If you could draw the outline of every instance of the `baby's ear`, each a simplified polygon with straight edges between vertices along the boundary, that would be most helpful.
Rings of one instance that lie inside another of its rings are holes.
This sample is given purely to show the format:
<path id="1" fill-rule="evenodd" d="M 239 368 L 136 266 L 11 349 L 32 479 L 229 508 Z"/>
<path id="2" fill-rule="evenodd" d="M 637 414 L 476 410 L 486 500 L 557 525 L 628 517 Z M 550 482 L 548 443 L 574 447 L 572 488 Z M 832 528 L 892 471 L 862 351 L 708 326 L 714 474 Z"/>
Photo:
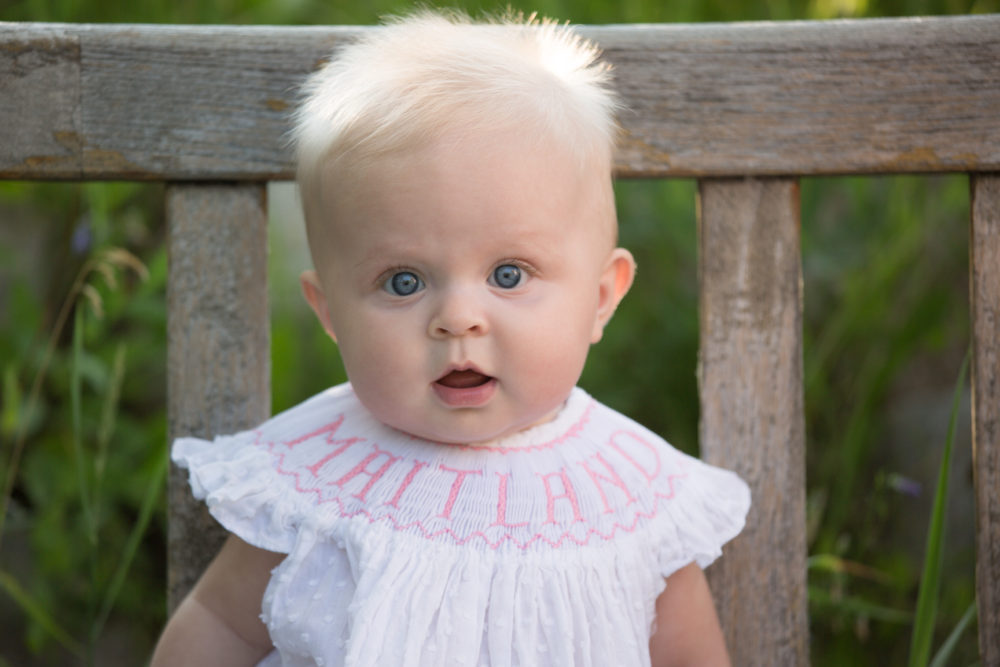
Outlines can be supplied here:
<path id="1" fill-rule="evenodd" d="M 336 337 L 330 316 L 328 304 L 317 274 L 314 270 L 308 270 L 300 273 L 300 283 L 304 297 L 316 315 L 324 329 L 335 342 Z"/>
<path id="2" fill-rule="evenodd" d="M 599 289 L 599 300 L 591 340 L 592 344 L 598 342 L 602 338 L 604 328 L 614 313 L 619 303 L 631 286 L 635 274 L 636 264 L 631 254 L 628 250 L 619 247 L 614 249 L 609 256 L 600 278 Z"/>

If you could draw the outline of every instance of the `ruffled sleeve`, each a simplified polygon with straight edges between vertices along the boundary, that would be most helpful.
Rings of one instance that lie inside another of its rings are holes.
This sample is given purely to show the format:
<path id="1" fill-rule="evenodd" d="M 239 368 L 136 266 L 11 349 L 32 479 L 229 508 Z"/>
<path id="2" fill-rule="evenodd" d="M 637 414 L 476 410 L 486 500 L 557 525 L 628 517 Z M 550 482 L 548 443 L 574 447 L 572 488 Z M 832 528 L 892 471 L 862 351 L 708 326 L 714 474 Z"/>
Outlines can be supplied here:
<path id="1" fill-rule="evenodd" d="M 722 554 L 722 546 L 738 535 L 744 527 L 751 500 L 749 488 L 739 476 L 729 471 L 708 465 L 696 459 L 688 458 L 688 475 L 677 485 L 673 501 L 664 504 L 664 511 L 655 530 L 660 534 L 659 565 L 660 573 L 666 577 L 693 561 L 703 570 Z"/>
<path id="2" fill-rule="evenodd" d="M 289 553 L 293 546 L 297 511 L 278 495 L 268 452 L 253 445 L 253 432 L 217 438 L 213 441 L 194 438 L 181 438 L 174 441 L 171 458 L 179 467 L 188 469 L 190 484 L 194 497 L 205 502 L 210 514 L 227 530 L 253 546 L 280 553 Z"/>
<path id="3" fill-rule="evenodd" d="M 189 481 L 194 497 L 205 502 L 210 514 L 226 529 L 250 544 L 273 552 L 288 553 L 293 549 L 301 525 L 313 519 L 314 505 L 295 490 L 296 482 L 294 476 L 283 474 L 279 464 L 282 452 L 276 451 L 275 443 L 293 443 L 313 432 L 321 432 L 336 411 L 362 411 L 349 385 L 343 384 L 329 389 L 270 419 L 255 429 L 207 440 L 189 437 L 174 440 L 171 456 L 174 464 L 189 471 Z M 364 425 L 371 421 L 365 413 L 357 419 Z"/>

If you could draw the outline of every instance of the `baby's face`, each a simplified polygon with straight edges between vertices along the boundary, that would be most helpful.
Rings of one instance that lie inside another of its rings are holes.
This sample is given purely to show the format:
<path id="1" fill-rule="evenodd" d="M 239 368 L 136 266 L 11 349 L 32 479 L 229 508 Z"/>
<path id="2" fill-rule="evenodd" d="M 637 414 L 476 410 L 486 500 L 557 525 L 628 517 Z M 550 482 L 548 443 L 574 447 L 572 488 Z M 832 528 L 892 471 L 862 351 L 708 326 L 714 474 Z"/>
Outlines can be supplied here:
<path id="1" fill-rule="evenodd" d="M 609 174 L 599 165 L 582 169 L 563 149 L 533 143 L 508 134 L 436 143 L 380 162 L 358 186 L 338 188 L 336 183 L 324 183 L 330 245 L 317 253 L 319 279 L 309 271 L 303 277 L 304 291 L 326 328 L 337 339 L 347 374 L 361 402 L 380 420 L 400 430 L 432 441 L 465 443 L 485 441 L 512 433 L 554 417 L 580 376 L 590 343 L 595 343 L 632 278 L 633 262 L 627 251 L 614 248 L 614 213 Z"/>

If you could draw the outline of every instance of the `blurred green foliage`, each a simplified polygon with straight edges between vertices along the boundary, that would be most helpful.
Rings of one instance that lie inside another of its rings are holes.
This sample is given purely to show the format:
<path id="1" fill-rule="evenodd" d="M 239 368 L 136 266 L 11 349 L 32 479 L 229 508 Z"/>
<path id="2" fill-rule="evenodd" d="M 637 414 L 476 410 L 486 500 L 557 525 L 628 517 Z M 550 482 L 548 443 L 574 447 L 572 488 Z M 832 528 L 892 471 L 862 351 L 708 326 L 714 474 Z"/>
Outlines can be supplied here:
<path id="1" fill-rule="evenodd" d="M 165 451 L 165 255 L 161 186 L 130 183 L 0 183 L 0 481 L 7 478 L 19 429 L 25 442 L 0 540 L 0 664 L 134 664 L 147 654 L 164 620 L 164 501 L 127 569 L 106 626 L 95 622 L 115 583 L 150 489 L 160 482 Z M 967 266 L 968 183 L 965 177 L 805 179 L 802 184 L 805 360 L 808 448 L 811 641 L 814 665 L 899 664 L 906 660 L 933 481 L 948 418 L 948 397 L 968 339 Z M 637 282 L 588 364 L 581 382 L 591 393 L 645 423 L 688 452 L 698 450 L 697 353 L 696 187 L 694 181 L 623 181 L 617 184 L 622 243 L 635 252 L 640 268 Z M 365 24 L 412 7 L 410 2 L 329 3 L 312 0 L 149 0 L 0 0 L 0 20 L 260 24 Z M 684 22 L 920 15 L 1000 11 L 1000 0 L 677 0 L 671 4 L 647 0 L 519 0 L 510 6 L 580 23 Z M 294 277 L 304 265 L 274 220 L 271 265 L 274 411 L 282 410 L 344 377 L 335 349 L 299 301 Z M 935 647 L 955 628 L 974 595 L 971 532 L 958 524 L 946 543 Z M 82 332 L 67 324 L 45 361 L 58 314 L 84 264 L 112 248 L 126 248 L 149 269 L 145 281 L 130 273 L 91 281 L 94 292 L 79 296 Z M 958 454 L 952 472 L 954 513 L 969 513 L 969 466 Z M 974 628 L 958 637 L 956 664 L 968 664 L 977 656 Z M 491 2 L 450 3 L 476 13 L 504 8 Z M 35 403 L 29 401 L 32 384 L 48 362 Z M 967 423 L 957 436 L 956 450 L 969 449 Z M 79 420 L 74 420 L 73 394 L 78 391 Z"/>

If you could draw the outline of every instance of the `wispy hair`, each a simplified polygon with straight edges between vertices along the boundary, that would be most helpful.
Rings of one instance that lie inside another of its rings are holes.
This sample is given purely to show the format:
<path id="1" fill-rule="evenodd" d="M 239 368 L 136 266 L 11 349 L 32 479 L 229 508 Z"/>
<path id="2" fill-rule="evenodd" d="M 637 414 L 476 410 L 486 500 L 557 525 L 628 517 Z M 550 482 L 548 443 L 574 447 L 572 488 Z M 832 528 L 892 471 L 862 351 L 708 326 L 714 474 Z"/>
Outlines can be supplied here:
<path id="1" fill-rule="evenodd" d="M 610 67 L 601 61 L 598 47 L 576 34 L 570 26 L 532 16 L 509 15 L 476 24 L 464 14 L 423 10 L 405 17 L 392 19 L 337 50 L 331 59 L 308 79 L 303 88 L 303 100 L 294 117 L 292 136 L 297 162 L 297 174 L 308 221 L 312 204 L 318 203 L 320 179 L 327 176 L 353 176 L 384 156 L 427 144 L 449 130 L 487 131 L 495 129 L 517 132 L 564 147 L 581 161 L 598 158 L 609 164 L 618 130 L 614 115 L 620 103 L 611 85 Z"/>

